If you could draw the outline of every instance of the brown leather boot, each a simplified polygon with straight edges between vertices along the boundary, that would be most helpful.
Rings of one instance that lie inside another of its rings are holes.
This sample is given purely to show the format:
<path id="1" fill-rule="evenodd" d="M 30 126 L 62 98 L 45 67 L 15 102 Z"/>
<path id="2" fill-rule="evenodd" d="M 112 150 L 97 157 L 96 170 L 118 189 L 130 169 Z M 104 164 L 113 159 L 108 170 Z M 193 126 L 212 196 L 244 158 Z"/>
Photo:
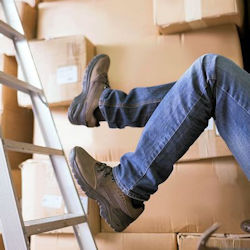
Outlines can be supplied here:
<path id="1" fill-rule="evenodd" d="M 242 222 L 241 225 L 241 229 L 245 232 L 250 233 L 250 220 L 246 220 Z"/>
<path id="2" fill-rule="evenodd" d="M 90 156 L 86 151 L 79 147 L 76 147 L 71 150 L 70 157 L 70 161 L 73 171 L 75 177 L 80 186 L 87 196 L 97 201 L 100 208 L 100 214 L 105 220 L 115 231 L 120 232 L 122 231 L 131 223 L 143 212 L 144 208 L 144 204 L 138 208 L 133 207 L 131 198 L 124 194 L 118 186 L 115 181 L 112 174 L 112 168 L 103 163 L 97 161 Z"/>
<path id="3" fill-rule="evenodd" d="M 89 64 L 85 71 L 83 82 L 83 88 L 81 94 L 75 97 L 68 110 L 68 117 L 69 121 L 73 124 L 80 125 L 84 125 L 88 127 L 92 127 L 99 126 L 99 123 L 95 117 L 94 114 L 95 109 L 98 107 L 99 101 L 101 94 L 105 88 L 109 87 L 109 84 L 107 74 L 110 64 L 110 60 L 108 56 L 104 54 L 100 54 L 93 58 Z"/>

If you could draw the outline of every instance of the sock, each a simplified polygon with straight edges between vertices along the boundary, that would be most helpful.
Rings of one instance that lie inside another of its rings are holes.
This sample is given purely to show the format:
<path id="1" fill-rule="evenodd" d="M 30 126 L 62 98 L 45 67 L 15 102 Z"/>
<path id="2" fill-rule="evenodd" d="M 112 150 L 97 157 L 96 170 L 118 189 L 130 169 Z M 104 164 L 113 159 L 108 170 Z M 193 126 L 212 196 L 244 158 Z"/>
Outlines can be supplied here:
<path id="1" fill-rule="evenodd" d="M 105 120 L 99 108 L 100 107 L 97 107 L 94 112 L 94 114 L 95 118 L 99 121 L 105 121 Z"/>
<path id="2" fill-rule="evenodd" d="M 143 201 L 138 200 L 131 198 L 132 204 L 134 208 L 139 208 L 143 206 Z"/>

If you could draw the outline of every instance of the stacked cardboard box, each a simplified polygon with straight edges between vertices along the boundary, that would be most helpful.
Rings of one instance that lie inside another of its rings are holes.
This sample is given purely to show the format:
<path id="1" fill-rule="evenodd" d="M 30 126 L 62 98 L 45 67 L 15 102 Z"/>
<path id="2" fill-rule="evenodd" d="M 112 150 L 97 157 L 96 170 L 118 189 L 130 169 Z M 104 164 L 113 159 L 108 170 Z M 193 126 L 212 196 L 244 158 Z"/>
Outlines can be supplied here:
<path id="1" fill-rule="evenodd" d="M 250 236 L 240 235 L 230 235 L 214 234 L 208 241 L 206 245 L 207 247 L 211 248 L 215 247 L 217 250 L 217 248 L 228 249 L 240 249 L 245 250 L 249 249 L 250 245 Z M 201 236 L 200 234 L 192 234 L 194 235 L 186 234 L 178 234 L 178 242 L 179 250 L 196 250 Z"/>
<path id="2" fill-rule="evenodd" d="M 214 26 L 217 26 L 221 24 L 236 24 L 241 29 L 243 25 L 243 18 L 244 8 L 242 0 L 234 0 L 230 1 L 226 0 L 215 1 L 205 0 L 191 0 L 187 1 L 183 0 L 178 0 L 174 1 L 168 0 L 153 0 L 154 4 L 154 23 L 158 26 L 160 33 L 164 34 L 168 34 L 187 31 Z"/>
<path id="3" fill-rule="evenodd" d="M 21 164 L 22 174 L 22 192 L 23 190 L 22 202 L 23 218 L 25 221 L 30 220 L 55 216 L 57 215 L 61 215 L 67 212 L 65 205 L 56 180 L 54 174 L 52 166 L 49 159 L 40 161 L 29 159 Z M 86 213 L 88 213 L 88 200 L 84 193 L 81 191 L 79 186 L 77 185 L 79 192 L 80 198 L 85 209 Z M 60 233 L 73 233 L 72 227 L 69 227 L 54 231 Z M 37 187 L 31 190 L 29 186 L 35 186 Z"/>
<path id="4" fill-rule="evenodd" d="M 138 234 L 134 233 L 129 234 L 123 233 L 115 234 L 117 233 L 101 233 L 96 235 L 96 242 L 99 250 L 155 250 L 159 249 L 160 250 L 164 249 L 173 250 L 177 250 L 176 238 L 175 234 L 164 234 L 166 233 L 158 234 L 141 233 L 138 238 Z M 31 249 L 34 250 L 60 250 L 75 250 L 79 249 L 79 248 L 74 237 L 70 235 L 56 234 L 58 235 L 49 235 L 33 236 L 31 244 Z"/>
<path id="5" fill-rule="evenodd" d="M 37 35 L 39 39 L 78 35 L 83 35 L 96 45 L 97 54 L 106 52 L 111 58 L 111 66 L 109 76 L 112 88 L 128 91 L 134 87 L 149 86 L 175 81 L 191 64 L 199 56 L 206 53 L 216 53 L 226 56 L 242 67 L 242 55 L 236 26 L 232 24 L 172 35 L 164 36 L 157 35 L 157 30 L 153 23 L 153 6 L 151 0 L 127 1 L 108 0 L 94 1 L 69 1 L 65 0 L 43 3 L 39 4 L 39 18 Z M 87 205 L 92 204 L 93 210 L 88 209 L 88 213 L 93 219 L 95 226 L 93 231 L 96 235 L 97 244 L 100 249 L 139 249 L 140 245 L 145 249 L 177 249 L 176 233 L 201 233 L 216 220 L 222 222 L 221 233 L 241 234 L 239 223 L 249 217 L 249 184 L 223 141 L 215 132 L 214 124 L 210 123 L 208 128 L 182 159 L 192 161 L 188 163 L 179 163 L 175 165 L 175 169 L 169 180 L 160 186 L 159 190 L 146 204 L 146 209 L 142 216 L 123 233 L 113 233 L 107 225 L 100 218 L 95 204 L 90 200 Z M 67 119 L 67 107 L 57 107 L 52 110 L 56 125 L 62 142 L 67 154 L 72 147 L 76 145 L 82 146 L 96 158 L 102 161 L 111 161 L 114 167 L 123 153 L 134 150 L 142 130 L 131 128 L 120 130 L 110 130 L 105 122 L 98 128 L 89 129 L 82 126 L 72 126 Z M 66 238 L 72 249 L 76 247 L 72 236 L 65 234 L 40 235 L 32 237 L 32 249 L 38 249 L 39 245 L 62 250 Z M 34 140 L 36 144 L 43 144 L 36 124 Z M 220 159 L 199 159 L 221 157 Z M 238 16 L 243 17 L 240 12 Z"/>
<path id="6" fill-rule="evenodd" d="M 70 36 L 46 40 L 34 40 L 30 41 L 30 48 L 43 86 L 47 100 L 50 106 L 62 106 L 69 105 L 74 97 L 79 94 L 82 88 L 82 79 L 83 73 L 88 63 L 95 54 L 95 46 L 87 39 L 81 35 L 77 35 L 75 36 Z M 18 93 L 18 102 L 20 106 L 29 107 L 31 104 L 30 97 L 22 93 Z"/>

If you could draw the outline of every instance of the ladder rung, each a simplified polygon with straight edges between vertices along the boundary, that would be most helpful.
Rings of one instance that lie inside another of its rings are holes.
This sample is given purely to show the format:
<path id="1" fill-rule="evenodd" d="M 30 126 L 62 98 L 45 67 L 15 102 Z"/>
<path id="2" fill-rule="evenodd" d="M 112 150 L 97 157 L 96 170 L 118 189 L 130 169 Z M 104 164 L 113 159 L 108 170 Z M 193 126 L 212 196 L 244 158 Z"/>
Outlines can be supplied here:
<path id="1" fill-rule="evenodd" d="M 28 221 L 24 222 L 26 230 L 26 232 L 28 236 L 45 232 L 47 232 L 66 227 L 71 226 L 72 226 L 86 222 L 86 219 L 84 215 L 65 214 L 65 215 L 58 216 Z"/>
<path id="2" fill-rule="evenodd" d="M 29 94 L 30 92 L 31 91 L 38 94 L 43 94 L 43 90 L 36 87 L 32 85 L 18 79 L 12 76 L 2 72 L 1 70 L 0 72 L 0 83 L 1 83 L 12 88 L 14 88 L 18 90 Z"/>
<path id="3" fill-rule="evenodd" d="M 62 150 L 46 147 L 38 146 L 33 144 L 21 142 L 16 141 L 8 139 L 5 139 L 3 140 L 4 144 L 4 148 L 11 151 L 27 153 L 35 153 L 49 155 L 64 155 L 63 151 Z"/>
<path id="4" fill-rule="evenodd" d="M 25 38 L 25 36 L 17 31 L 18 30 L 13 29 L 11 26 L 0 20 L 0 33 L 1 33 L 11 39 L 20 40 L 26 39 Z"/>

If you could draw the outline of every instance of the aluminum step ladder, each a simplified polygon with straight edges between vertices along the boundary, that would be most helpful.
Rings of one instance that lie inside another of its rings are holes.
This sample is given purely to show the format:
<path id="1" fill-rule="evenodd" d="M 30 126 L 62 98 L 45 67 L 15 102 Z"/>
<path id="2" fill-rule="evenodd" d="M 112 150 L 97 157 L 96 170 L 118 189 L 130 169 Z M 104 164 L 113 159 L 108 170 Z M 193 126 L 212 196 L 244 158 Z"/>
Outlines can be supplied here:
<path id="1" fill-rule="evenodd" d="M 73 226 L 74 232 L 80 248 L 88 250 L 97 249 L 95 242 L 87 221 L 86 215 L 79 197 L 61 144 L 59 139 L 51 113 L 49 109 L 35 65 L 27 42 L 19 15 L 14 0 L 0 0 L 7 22 L 7 23 L 0 21 L 0 33 L 12 39 L 15 47 L 18 64 L 21 66 L 26 82 L 19 80 L 0 71 L 0 83 L 26 93 L 30 95 L 33 111 L 42 131 L 46 147 L 4 139 L 0 132 L 0 224 L 4 243 L 6 250 L 25 250 L 30 249 L 29 236 L 69 226 Z M 20 152 L 48 154 L 50 157 L 56 178 L 64 200 L 68 213 L 61 216 L 58 216 L 36 220 L 28 221 L 23 221 L 19 203 L 18 204 L 16 193 L 13 187 L 13 182 L 6 152 L 8 150 Z"/>

